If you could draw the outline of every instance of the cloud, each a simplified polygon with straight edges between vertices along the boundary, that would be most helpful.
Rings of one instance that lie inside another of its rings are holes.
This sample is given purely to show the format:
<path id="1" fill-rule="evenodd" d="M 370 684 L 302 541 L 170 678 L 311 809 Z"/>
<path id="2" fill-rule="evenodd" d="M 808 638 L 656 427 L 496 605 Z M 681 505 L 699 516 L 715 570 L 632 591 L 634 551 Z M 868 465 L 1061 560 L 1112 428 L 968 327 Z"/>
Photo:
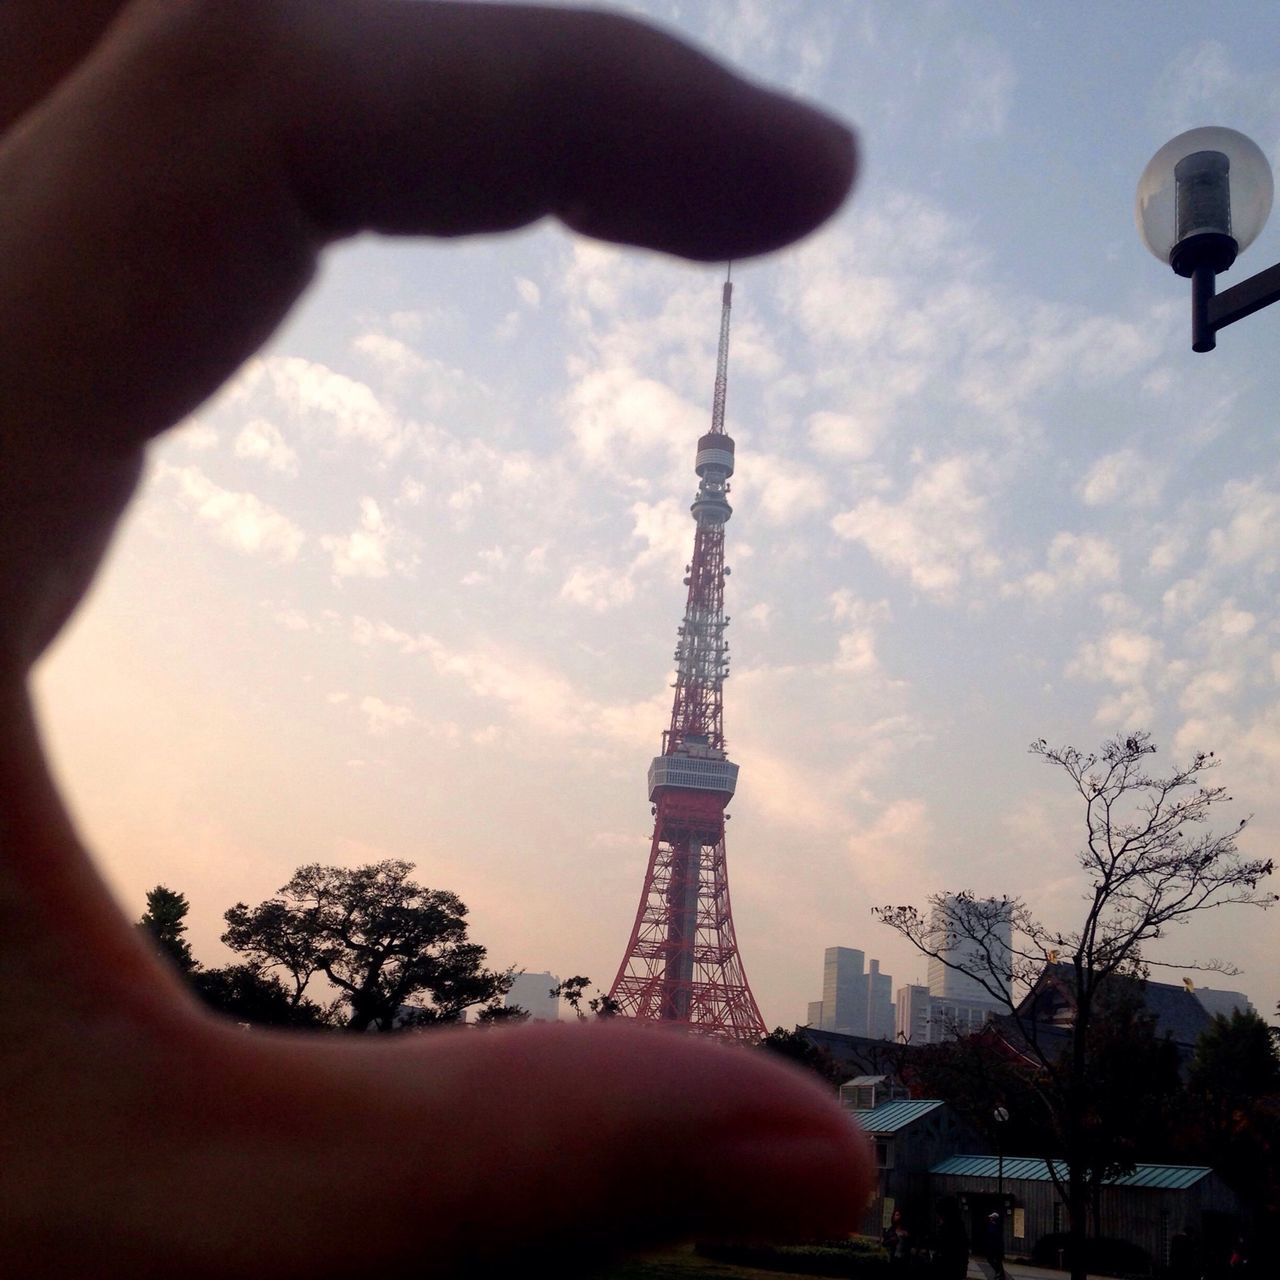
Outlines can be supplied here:
<path id="1" fill-rule="evenodd" d="M 987 497 L 976 488 L 981 458 L 954 455 L 919 470 L 906 496 L 896 504 L 873 496 L 832 519 L 832 527 L 840 537 L 862 543 L 877 560 L 891 571 L 907 575 L 918 590 L 944 598 L 952 594 L 967 574 L 987 578 L 999 568 L 999 559 L 988 545 L 989 522 Z"/>
<path id="2" fill-rule="evenodd" d="M 1103 456 L 1095 461 L 1086 474 L 1078 489 L 1082 500 L 1089 507 L 1123 502 L 1126 506 L 1149 507 L 1158 499 L 1164 483 L 1164 477 L 1160 469 L 1144 458 L 1135 449 L 1126 448 Z"/>
<path id="3" fill-rule="evenodd" d="M 814 467 L 779 454 L 753 453 L 734 483 L 744 502 L 769 525 L 777 527 L 790 524 L 820 511 L 830 503 L 830 494 L 824 475 Z"/>
<path id="4" fill-rule="evenodd" d="M 561 587 L 560 598 L 568 602 L 586 607 L 596 612 L 602 612 L 630 601 L 635 595 L 634 581 L 625 573 L 620 573 L 605 566 L 577 566 L 572 569 Z"/>
<path id="5" fill-rule="evenodd" d="M 527 306 L 534 309 L 539 308 L 541 300 L 541 291 L 538 285 L 532 280 L 525 277 L 517 277 L 515 283 L 517 292 L 522 302 Z"/>
<path id="6" fill-rule="evenodd" d="M 357 439 L 373 447 L 382 460 L 391 460 L 400 454 L 414 432 L 365 384 L 321 363 L 294 356 L 278 355 L 251 359 L 228 390 L 228 400 L 243 413 L 250 405 L 264 403 L 288 414 L 295 421 L 308 426 L 321 425 L 340 439 Z"/>
<path id="7" fill-rule="evenodd" d="M 1006 584 L 1002 593 L 1008 595 L 1024 594 L 1037 601 L 1046 601 L 1065 592 L 1099 588 L 1118 579 L 1120 574 L 1120 558 L 1114 547 L 1104 538 L 1094 535 L 1081 535 L 1063 531 L 1055 535 L 1047 552 L 1047 567 L 1029 574 L 1017 583 Z"/>
<path id="8" fill-rule="evenodd" d="M 411 708 L 401 705 L 388 703 L 375 696 L 364 696 L 359 703 L 359 709 L 366 719 L 366 729 L 373 736 L 384 736 L 393 728 L 404 727 L 415 723 L 416 718 Z"/>
<path id="9" fill-rule="evenodd" d="M 857 675 L 878 674 L 880 666 L 876 651 L 878 629 L 892 617 L 887 600 L 872 602 L 863 600 L 846 588 L 841 588 L 831 595 L 832 615 L 836 620 L 849 624 L 839 638 L 837 655 L 833 664 L 837 671 Z"/>
<path id="10" fill-rule="evenodd" d="M 277 427 L 265 419 L 255 418 L 245 424 L 236 437 L 233 448 L 236 456 L 242 458 L 260 460 L 270 469 L 291 477 L 298 475 L 298 456 L 295 450 L 287 443 Z"/>
<path id="11" fill-rule="evenodd" d="M 217 447 L 220 439 L 218 431 L 211 425 L 194 418 L 189 418 L 170 433 L 169 440 L 180 443 L 192 452 L 207 452 Z"/>
<path id="12" fill-rule="evenodd" d="M 220 487 L 194 466 L 175 467 L 160 461 L 155 472 L 157 482 L 170 484 L 180 505 L 212 527 L 215 537 L 224 544 L 246 555 L 261 556 L 279 563 L 293 563 L 306 539 L 304 532 L 290 519 L 252 493 L 231 491 Z"/>
<path id="13" fill-rule="evenodd" d="M 330 553 L 333 573 L 339 578 L 357 577 L 374 578 L 386 577 L 390 571 L 388 556 L 393 533 L 377 502 L 372 497 L 362 497 L 360 501 L 360 524 L 350 533 L 343 536 L 325 536 L 321 538 L 321 546 Z"/>
<path id="14" fill-rule="evenodd" d="M 956 40 L 951 53 L 951 82 L 958 92 L 943 117 L 945 129 L 950 136 L 964 138 L 997 137 L 1005 131 L 1017 81 L 1011 62 L 1003 50 L 992 41 L 969 38 Z"/>

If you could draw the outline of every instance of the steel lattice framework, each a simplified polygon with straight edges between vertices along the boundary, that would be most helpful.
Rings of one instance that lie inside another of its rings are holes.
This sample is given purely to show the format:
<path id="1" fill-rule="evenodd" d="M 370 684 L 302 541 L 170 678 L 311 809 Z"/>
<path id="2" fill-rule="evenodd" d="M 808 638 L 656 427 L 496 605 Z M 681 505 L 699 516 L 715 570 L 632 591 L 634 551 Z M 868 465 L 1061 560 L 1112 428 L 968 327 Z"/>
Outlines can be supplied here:
<path id="1" fill-rule="evenodd" d="M 723 687 L 729 660 L 724 609 L 724 531 L 732 512 L 727 496 L 734 467 L 734 442 L 724 431 L 732 286 L 727 278 L 724 287 L 711 428 L 698 442 L 695 469 L 700 481 L 691 509 L 696 526 L 692 559 L 687 567 L 687 602 L 674 656 L 676 675 L 671 721 L 647 775 L 655 822 L 647 870 L 631 938 L 610 992 L 622 1016 L 648 1022 L 681 1024 L 696 1032 L 756 1042 L 767 1031 L 745 976 L 732 919 L 725 853 L 725 808 L 735 791 L 738 768 L 727 756 L 723 727 Z"/>

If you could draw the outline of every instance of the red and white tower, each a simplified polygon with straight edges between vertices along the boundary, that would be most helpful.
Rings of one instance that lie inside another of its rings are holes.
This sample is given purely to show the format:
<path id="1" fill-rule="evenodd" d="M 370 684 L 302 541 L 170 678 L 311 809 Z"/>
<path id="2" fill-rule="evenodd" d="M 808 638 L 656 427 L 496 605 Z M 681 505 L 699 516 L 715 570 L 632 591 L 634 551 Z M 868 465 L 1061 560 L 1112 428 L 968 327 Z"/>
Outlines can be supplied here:
<path id="1" fill-rule="evenodd" d="M 723 728 L 723 683 L 728 674 L 727 618 L 724 613 L 724 531 L 731 514 L 728 481 L 734 470 L 734 441 L 724 431 L 732 283 L 725 279 L 711 427 L 698 441 L 695 468 L 700 483 L 691 510 L 696 526 L 692 559 L 687 568 L 687 602 L 674 656 L 676 673 L 671 721 L 648 771 L 649 792 L 656 818 L 647 870 L 631 937 L 610 993 L 622 1016 L 648 1022 L 681 1024 L 693 1031 L 754 1042 L 767 1032 L 743 970 L 732 919 L 725 853 L 725 808 L 735 791 L 738 768 L 727 756 Z"/>

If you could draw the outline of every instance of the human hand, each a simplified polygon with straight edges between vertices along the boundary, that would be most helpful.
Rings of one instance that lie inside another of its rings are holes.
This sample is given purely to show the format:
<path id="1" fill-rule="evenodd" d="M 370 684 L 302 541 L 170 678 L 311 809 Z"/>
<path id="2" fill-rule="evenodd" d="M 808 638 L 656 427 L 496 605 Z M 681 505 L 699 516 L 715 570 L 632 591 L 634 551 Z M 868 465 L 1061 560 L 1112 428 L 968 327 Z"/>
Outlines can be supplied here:
<path id="1" fill-rule="evenodd" d="M 757 1055 L 630 1028 L 538 1028 L 373 1040 L 243 1033 L 202 1013 L 117 912 L 92 869 L 46 771 L 25 687 L 28 670 L 83 595 L 140 471 L 143 444 L 197 406 L 267 337 L 305 286 L 325 244 L 361 230 L 449 235 L 510 229 L 550 214 L 583 233 L 703 259 L 739 258 L 783 245 L 818 224 L 842 201 L 854 174 L 850 135 L 807 108 L 749 86 L 663 34 L 605 13 L 377 0 L 9 0 L 0 10 L 0 1017 L 7 1033 L 0 1047 L 0 1272 L 84 1277 L 361 1275 L 408 1263 L 439 1273 L 542 1250 L 638 1247 L 694 1233 L 811 1233 L 848 1228 L 868 1185 L 867 1152 L 842 1115 L 816 1088 Z"/>

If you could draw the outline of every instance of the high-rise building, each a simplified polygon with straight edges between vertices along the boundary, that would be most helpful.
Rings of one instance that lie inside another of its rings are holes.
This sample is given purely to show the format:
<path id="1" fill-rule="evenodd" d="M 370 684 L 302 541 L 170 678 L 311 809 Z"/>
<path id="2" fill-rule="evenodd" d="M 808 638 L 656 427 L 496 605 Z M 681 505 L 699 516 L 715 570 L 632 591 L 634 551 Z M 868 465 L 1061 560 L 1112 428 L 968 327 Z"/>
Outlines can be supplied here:
<path id="1" fill-rule="evenodd" d="M 1012 934 L 1011 914 L 1007 906 L 997 899 L 964 899 L 948 894 L 932 911 L 930 923 L 935 944 L 951 962 L 983 975 L 1002 990 L 1007 1000 L 1011 991 L 1010 965 Z M 938 958 L 931 957 L 928 966 L 928 983 L 931 996 L 955 999 L 985 1001 L 1004 1007 L 976 977 L 951 967 Z M 966 928 L 957 931 L 953 925 L 958 917 L 966 922 Z"/>
<path id="2" fill-rule="evenodd" d="M 557 1021 L 559 1017 L 559 997 L 551 994 L 552 989 L 559 986 L 559 979 L 549 972 L 516 974 L 504 1001 L 505 1007 L 518 1006 L 527 1011 L 533 1021 Z"/>
<path id="3" fill-rule="evenodd" d="M 864 951 L 853 948 L 831 947 L 824 951 L 823 999 L 808 1004 L 808 1025 L 821 1030 L 878 1039 L 892 1039 L 894 1031 L 894 1017 L 891 976 L 880 973 L 879 960 L 871 959 L 868 967 Z"/>
<path id="4" fill-rule="evenodd" d="M 895 1022 L 891 975 L 880 973 L 879 960 L 872 959 L 866 976 L 867 996 L 866 1035 L 873 1039 L 890 1039 L 894 1038 Z"/>
<path id="5" fill-rule="evenodd" d="M 825 950 L 821 1029 L 845 1034 L 864 1035 L 867 1020 L 865 958 L 861 950 L 843 947 L 830 947 Z"/>

